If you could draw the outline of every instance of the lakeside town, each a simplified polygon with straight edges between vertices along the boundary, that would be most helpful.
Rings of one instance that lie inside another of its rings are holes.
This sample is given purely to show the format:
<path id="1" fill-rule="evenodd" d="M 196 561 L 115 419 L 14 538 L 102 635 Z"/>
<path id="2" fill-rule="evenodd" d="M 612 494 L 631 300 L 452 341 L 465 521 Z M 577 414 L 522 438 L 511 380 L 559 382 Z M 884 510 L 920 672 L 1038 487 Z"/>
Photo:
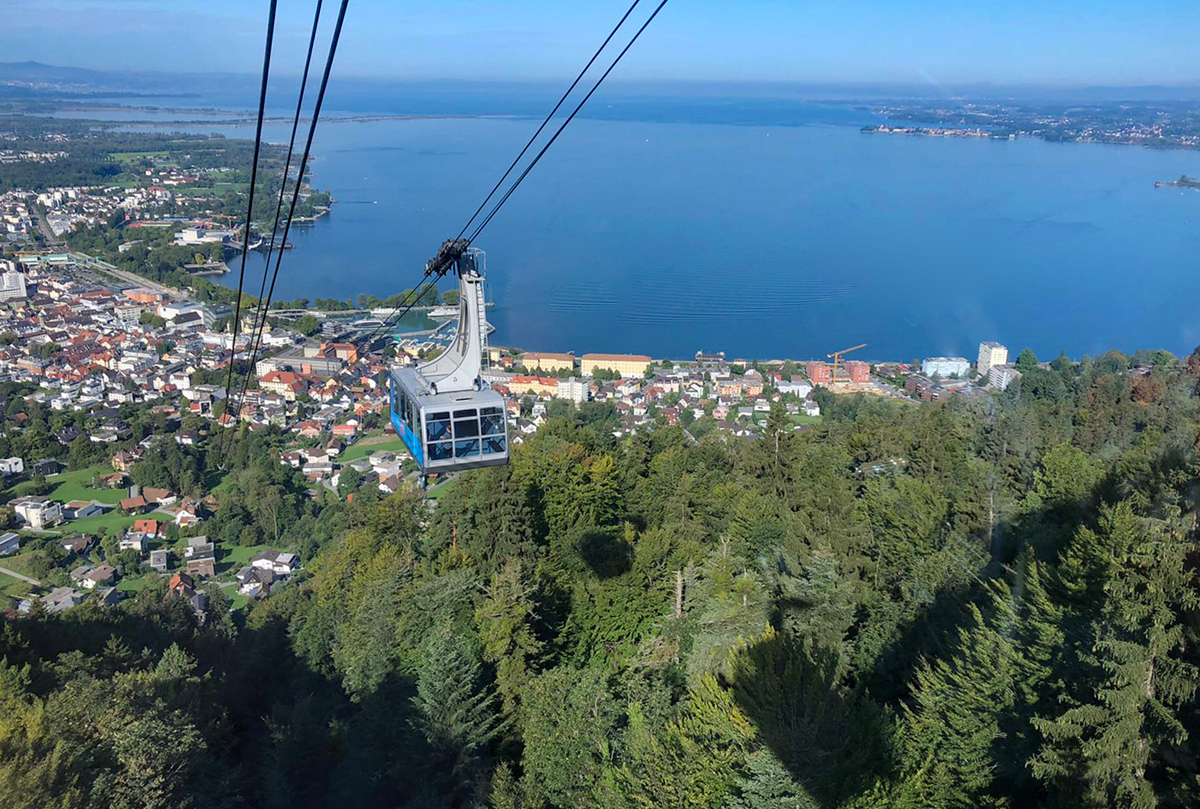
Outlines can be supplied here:
<path id="1" fill-rule="evenodd" d="M 1200 5 L 896 4 L 277 3 L 9 0 L 0 10 L 6 52 L 0 58 L 0 809 L 1200 809 L 1200 338 L 1193 239 L 1200 145 Z"/>
<path id="2" fill-rule="evenodd" d="M 862 132 L 937 137 L 959 137 L 1004 140 L 1029 137 L 1055 142 L 1098 143 L 1172 149 L 1200 149 L 1200 119 L 1192 103 L 1166 101 L 1152 102 L 1058 104 L 1027 102 L 955 102 L 939 101 L 894 103 L 875 107 L 871 111 L 897 123 L 875 124 L 862 127 Z"/>
<path id="3" fill-rule="evenodd" d="M 185 448 L 216 445 L 237 426 L 277 436 L 275 462 L 302 478 L 307 498 L 351 499 L 365 490 L 385 494 L 418 488 L 418 472 L 388 420 L 387 375 L 391 368 L 434 357 L 453 338 L 455 306 L 441 307 L 445 322 L 433 329 L 398 334 L 394 346 L 368 354 L 353 342 L 330 342 L 348 323 L 320 312 L 318 333 L 309 337 L 279 320 L 263 329 L 263 350 L 237 413 L 225 384 L 230 364 L 247 365 L 256 324 L 247 312 L 235 343 L 228 306 L 199 303 L 179 289 L 141 286 L 103 272 L 104 263 L 76 253 L 20 252 L 0 266 L 0 383 L 8 389 L 3 414 L 5 435 L 34 430 L 31 412 L 70 422 L 47 438 L 41 452 L 0 460 L 7 500 L 0 553 L 0 582 L 16 610 L 32 610 L 35 600 L 51 612 L 68 609 L 92 595 L 112 604 L 158 577 L 168 581 L 168 593 L 184 597 L 203 623 L 210 580 L 244 604 L 288 583 L 304 563 L 299 553 L 262 542 L 233 546 L 209 538 L 204 524 L 223 508 L 219 487 L 174 491 L 168 481 L 138 473 L 163 444 Z M 531 351 L 489 345 L 487 379 L 505 397 L 514 445 L 572 407 L 606 408 L 616 437 L 664 426 L 682 427 L 694 441 L 715 430 L 739 440 L 757 440 L 771 418 L 783 418 L 797 432 L 820 423 L 823 397 L 851 392 L 922 401 L 1003 391 L 1022 375 L 1005 346 L 982 342 L 977 358 L 929 357 L 917 367 L 901 362 L 871 363 L 837 356 L 827 359 L 754 361 L 701 351 L 684 360 L 620 354 Z M 30 549 L 54 546 L 55 567 L 29 567 Z M 456 482 L 452 477 L 434 482 L 430 502 Z M 151 417 L 154 429 L 133 426 L 139 415 Z"/>
<path id="4" fill-rule="evenodd" d="M 224 272 L 247 227 L 236 216 L 246 200 L 248 142 L 212 136 L 104 132 L 51 121 L 8 119 L 2 162 L 14 172 L 0 192 L 0 384 L 3 388 L 0 514 L 0 609 L 62 611 L 93 597 L 111 604 L 153 585 L 186 601 L 197 624 L 204 625 L 212 597 L 239 609 L 301 578 L 314 549 L 283 528 L 278 513 L 260 513 L 259 502 L 282 497 L 293 520 L 333 523 L 356 502 L 420 488 L 422 477 L 389 420 L 388 376 L 393 367 L 427 361 L 446 349 L 455 336 L 457 292 L 424 295 L 411 321 L 381 350 L 366 352 L 356 339 L 388 320 L 408 291 L 384 299 L 275 301 L 261 324 L 255 322 L 255 299 L 243 297 L 241 323 L 233 324 L 238 294 L 203 277 Z M 714 433 L 738 441 L 759 441 L 770 429 L 812 430 L 840 394 L 855 393 L 910 402 L 1001 395 L 1026 374 L 1044 374 L 1070 360 L 1041 363 L 1028 350 L 1013 358 L 1006 347 L 983 336 L 975 357 L 929 357 L 917 362 L 865 361 L 862 344 L 814 358 L 747 359 L 705 349 L 683 358 L 603 353 L 570 346 L 486 346 L 486 381 L 506 399 L 511 444 L 520 444 L 553 419 L 576 413 L 599 421 L 614 440 L 661 428 L 679 429 L 692 442 Z M 227 468 L 233 434 L 263 438 L 256 446 L 275 471 Z M 328 211 L 332 199 L 305 178 L 301 190 L 306 220 Z M 430 505 L 454 489 L 458 476 L 435 477 L 427 494 Z M 249 222 L 251 247 L 266 241 L 270 219 Z M 1165 359 L 1156 355 L 1132 358 L 1134 376 Z"/>

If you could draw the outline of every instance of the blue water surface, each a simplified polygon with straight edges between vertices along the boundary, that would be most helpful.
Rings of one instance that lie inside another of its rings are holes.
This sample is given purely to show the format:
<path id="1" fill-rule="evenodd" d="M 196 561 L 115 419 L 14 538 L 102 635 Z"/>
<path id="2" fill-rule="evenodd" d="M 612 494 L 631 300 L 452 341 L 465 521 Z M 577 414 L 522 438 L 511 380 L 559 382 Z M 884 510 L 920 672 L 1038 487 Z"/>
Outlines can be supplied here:
<path id="1" fill-rule="evenodd" d="M 859 127 L 879 120 L 863 108 L 788 100 L 769 101 L 640 99 L 609 104 L 599 99 L 589 118 L 576 119 L 476 242 L 487 252 L 495 343 L 551 351 L 632 352 L 679 358 L 701 349 L 755 358 L 807 358 L 866 341 L 865 358 L 905 360 L 930 355 L 974 355 L 978 342 L 993 339 L 1046 356 L 1156 347 L 1186 353 L 1200 343 L 1200 191 L 1154 187 L 1154 181 L 1200 174 L 1200 153 L 1119 146 L 864 134 Z M 282 298 L 387 295 L 413 285 L 441 241 L 456 234 L 537 124 L 527 116 L 322 123 L 315 146 L 314 179 L 338 200 L 329 217 L 293 231 L 276 292 Z M 261 255 L 251 254 L 247 271 L 261 273 Z M 284 141 L 288 131 L 272 125 L 266 137 Z M 242 138 L 252 129 L 225 129 Z"/>

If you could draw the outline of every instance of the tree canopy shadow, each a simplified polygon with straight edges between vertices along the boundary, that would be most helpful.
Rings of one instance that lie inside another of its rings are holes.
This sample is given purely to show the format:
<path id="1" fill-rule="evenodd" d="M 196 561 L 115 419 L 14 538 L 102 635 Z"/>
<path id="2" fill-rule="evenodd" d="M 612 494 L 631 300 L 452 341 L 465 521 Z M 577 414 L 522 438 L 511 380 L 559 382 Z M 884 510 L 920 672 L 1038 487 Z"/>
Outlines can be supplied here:
<path id="1" fill-rule="evenodd" d="M 739 707 L 756 726 L 759 738 L 771 749 L 796 783 L 802 786 L 818 805 L 831 807 L 866 789 L 890 767 L 889 737 L 884 712 L 860 693 L 842 686 L 837 652 L 773 632 L 742 649 L 731 668 L 727 683 Z"/>
<path id="2" fill-rule="evenodd" d="M 577 553 L 594 575 L 601 579 L 607 579 L 622 575 L 631 569 L 634 557 L 633 548 L 616 531 L 601 529 L 588 529 L 581 534 L 575 544 Z"/>
<path id="3" fill-rule="evenodd" d="M 772 750 L 794 781 L 804 787 L 820 807 L 837 807 L 871 789 L 877 781 L 893 775 L 898 764 L 895 758 L 895 729 L 888 712 L 897 710 L 909 697 L 914 674 L 922 659 L 938 659 L 952 652 L 956 631 L 968 621 L 968 605 L 984 592 L 980 583 L 950 585 L 937 592 L 932 600 L 898 622 L 889 638 L 865 661 L 847 666 L 838 649 L 822 647 L 812 641 L 772 632 L 743 649 L 730 669 L 729 684 L 738 706 L 754 722 L 760 739 Z M 870 639 L 851 637 L 848 642 L 872 645 Z M 862 616 L 858 624 L 879 619 Z M 780 610 L 799 605 L 779 604 Z"/>

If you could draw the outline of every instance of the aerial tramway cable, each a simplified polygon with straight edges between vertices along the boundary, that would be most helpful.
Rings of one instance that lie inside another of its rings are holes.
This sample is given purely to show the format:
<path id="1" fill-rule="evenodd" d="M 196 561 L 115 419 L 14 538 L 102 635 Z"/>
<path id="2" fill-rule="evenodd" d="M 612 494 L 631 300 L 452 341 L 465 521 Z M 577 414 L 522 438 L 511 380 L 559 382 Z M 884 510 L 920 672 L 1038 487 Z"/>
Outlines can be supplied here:
<path id="1" fill-rule="evenodd" d="M 322 8 L 323 0 L 317 0 L 315 13 L 302 76 L 299 88 L 298 98 L 278 200 L 272 232 L 265 261 L 255 317 L 254 333 L 261 340 L 261 319 L 266 316 L 261 306 L 270 265 L 271 253 L 274 248 L 286 190 L 286 185 L 292 159 L 313 52 Z M 247 389 L 250 371 L 243 375 L 241 392 L 237 399 L 237 404 L 233 412 L 239 413 Z M 231 391 L 226 391 L 229 403 L 235 402 Z M 250 368 L 254 366 L 253 353 Z"/>
<path id="2" fill-rule="evenodd" d="M 554 117 L 642 0 L 635 0 L 606 37 L 529 139 L 500 178 L 461 229 L 456 239 L 460 239 L 491 200 Z M 422 296 L 416 292 L 424 284 L 420 283 L 395 308 L 392 314 L 386 318 L 365 338 L 359 338 L 357 342 L 361 342 L 368 352 L 382 332 L 402 319 Z M 337 338 L 342 339 L 350 333 L 344 333 Z M 431 274 L 427 269 L 423 279 Z M 412 301 L 407 300 L 411 295 L 415 295 Z"/>
<path id="3" fill-rule="evenodd" d="M 635 0 L 611 31 L 527 142 L 513 161 L 463 227 L 455 238 L 460 239 L 506 180 L 562 106 L 641 1 Z"/>
<path id="4" fill-rule="evenodd" d="M 472 243 L 489 223 L 512 194 L 520 185 L 600 86 L 663 8 L 669 0 L 662 0 L 659 4 L 590 90 L 555 132 L 550 139 L 482 222 L 467 239 L 467 244 Z"/>
<path id="5" fill-rule="evenodd" d="M 239 326 L 247 252 L 249 248 L 250 224 L 253 208 L 253 204 L 259 157 L 272 50 L 277 7 L 277 0 L 270 0 L 269 12 L 256 129 L 256 134 L 252 165 L 240 271 L 232 333 L 230 364 L 227 372 L 226 399 L 228 403 L 233 377 L 233 369 L 237 351 L 236 346 Z"/>
<path id="6" fill-rule="evenodd" d="M 335 25 L 304 148 L 281 240 L 285 243 L 289 234 L 311 150 L 324 99 L 344 22 L 349 0 L 341 0 L 337 20 Z M 276 250 L 276 261 L 266 299 L 262 301 L 262 315 L 256 324 L 256 336 L 253 341 L 250 365 L 246 372 L 242 392 L 243 397 L 248 386 L 249 378 L 254 369 L 258 351 L 261 346 L 262 333 L 277 279 L 283 255 L 283 249 Z M 314 19 L 314 35 L 316 30 L 317 19 Z M 319 17 L 320 2 L 318 2 L 317 16 Z M 297 116 L 299 116 L 300 104 L 297 105 Z M 300 90 L 302 99 L 303 85 Z M 237 406 L 240 412 L 241 403 Z"/>
<path id="7" fill-rule="evenodd" d="M 258 331 L 262 308 L 261 303 L 265 294 L 267 278 L 269 273 L 272 254 L 275 248 L 279 224 L 286 195 L 286 186 L 291 167 L 295 146 L 316 38 L 318 32 L 323 0 L 317 0 L 301 81 L 299 86 L 298 97 L 281 184 L 279 192 L 271 236 L 268 247 L 258 298 L 259 306 L 256 306 L 255 330 Z M 298 181 L 303 181 L 301 176 Z"/>
<path id="8" fill-rule="evenodd" d="M 538 129 L 519 155 L 471 218 L 455 240 L 451 256 L 447 259 L 443 258 L 444 249 L 426 268 L 424 278 L 434 275 L 433 284 L 450 269 L 455 259 L 463 253 L 485 228 L 613 70 L 669 1 L 662 0 L 584 97 L 576 106 L 521 174 L 466 240 L 461 238 L 484 207 L 559 109 L 565 100 L 578 84 L 638 4 L 634 3 L 621 19 Z M 411 295 L 414 300 L 400 306 L 373 331 L 364 342 L 369 350 L 380 333 L 396 323 L 409 312 L 423 293 L 418 285 Z"/>

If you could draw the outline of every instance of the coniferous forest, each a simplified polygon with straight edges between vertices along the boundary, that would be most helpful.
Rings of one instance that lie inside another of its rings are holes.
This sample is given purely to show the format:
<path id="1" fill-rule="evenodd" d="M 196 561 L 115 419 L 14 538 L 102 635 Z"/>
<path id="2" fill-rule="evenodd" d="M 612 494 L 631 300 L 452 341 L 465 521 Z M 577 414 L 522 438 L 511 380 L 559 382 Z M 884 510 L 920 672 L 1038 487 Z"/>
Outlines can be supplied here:
<path id="1" fill-rule="evenodd" d="M 1141 369 L 1117 354 L 1029 371 L 1006 391 L 926 403 L 822 394 L 823 424 L 798 432 L 776 407 L 760 440 L 740 440 L 714 431 L 698 438 L 666 425 L 618 440 L 610 405 L 558 408 L 504 468 L 469 473 L 434 507 L 416 494 L 356 498 L 327 540 L 315 541 L 301 581 L 235 615 L 215 602 L 205 627 L 197 627 L 186 604 L 151 586 L 115 609 L 88 603 L 56 616 L 39 609 L 3 618 L 0 653 L 0 803 L 5 807 L 373 807 L 851 809 L 874 807 L 1183 807 L 1200 805 L 1200 670 L 1197 523 L 1200 356 Z"/>

